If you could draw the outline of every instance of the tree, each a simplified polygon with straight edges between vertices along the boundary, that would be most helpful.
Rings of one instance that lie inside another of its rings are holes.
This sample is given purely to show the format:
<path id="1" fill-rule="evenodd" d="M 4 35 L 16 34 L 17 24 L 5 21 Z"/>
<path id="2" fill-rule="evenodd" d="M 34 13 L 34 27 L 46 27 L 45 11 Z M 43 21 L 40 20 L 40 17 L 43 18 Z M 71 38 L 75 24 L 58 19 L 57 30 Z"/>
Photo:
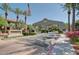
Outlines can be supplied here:
<path id="1" fill-rule="evenodd" d="M 18 27 L 18 25 L 19 15 L 23 13 L 22 12 L 19 8 L 15 8 L 15 10 L 11 10 L 16 14 L 16 20 L 17 22 L 16 27 Z"/>
<path id="2" fill-rule="evenodd" d="M 3 17 L 0 16 L 0 26 L 1 28 L 4 27 L 4 30 L 0 30 L 6 32 L 8 30 L 6 28 L 8 25 L 7 19 L 6 21 Z"/>
<path id="3" fill-rule="evenodd" d="M 31 11 L 29 3 L 27 4 L 28 10 L 27 15 L 30 16 L 31 16 Z"/>
<path id="4" fill-rule="evenodd" d="M 15 28 L 17 26 L 13 23 L 9 23 L 9 27 L 11 28 Z"/>
<path id="5" fill-rule="evenodd" d="M 66 3 L 64 6 L 68 12 L 67 11 L 68 15 L 68 29 L 70 32 L 70 14 L 72 14 L 72 30 L 73 32 L 75 29 L 75 10 L 78 8 L 76 6 L 78 5 L 75 3 Z M 72 13 L 71 12 L 72 10 Z"/>
<path id="6" fill-rule="evenodd" d="M 24 20 L 19 20 L 19 26 L 17 26 L 21 29 L 26 27 L 26 24 L 22 21 Z"/>
<path id="7" fill-rule="evenodd" d="M 8 13 L 8 11 L 12 10 L 11 9 L 9 5 L 10 4 L 4 3 L 2 3 L 0 7 L 0 9 L 4 10 L 5 12 L 5 19 L 7 19 Z"/>
<path id="8" fill-rule="evenodd" d="M 27 18 L 27 11 L 24 11 L 23 13 L 25 21 L 25 25 L 26 24 Z"/>
<path id="9" fill-rule="evenodd" d="M 16 14 L 16 18 L 17 22 L 19 19 L 19 15 L 23 13 L 22 12 L 19 8 L 15 8 L 14 13 Z"/>
<path id="10" fill-rule="evenodd" d="M 28 28 L 29 32 L 34 32 L 35 30 L 33 25 L 28 25 Z"/>
<path id="11" fill-rule="evenodd" d="M 8 24 L 7 20 L 6 20 L 2 17 L 0 15 L 0 26 L 8 26 Z"/>
<path id="12" fill-rule="evenodd" d="M 29 3 L 27 4 L 28 10 L 25 10 L 23 13 L 25 21 L 25 25 L 27 21 L 27 16 L 30 16 L 31 14 L 30 6 Z M 27 28 L 26 29 L 27 31 Z"/>
<path id="13" fill-rule="evenodd" d="M 76 30 L 79 30 L 79 21 L 78 19 L 75 23 L 75 26 Z"/>
<path id="14" fill-rule="evenodd" d="M 23 14 L 25 17 L 24 16 L 25 20 L 25 24 L 26 24 L 27 18 L 27 16 L 31 16 L 31 12 L 29 3 L 27 4 L 28 10 L 25 10 L 23 13 Z"/>
<path id="15" fill-rule="evenodd" d="M 72 3 L 72 31 L 76 30 L 75 29 L 75 11 L 76 7 L 75 9 L 76 5 L 75 3 Z"/>
<path id="16" fill-rule="evenodd" d="M 64 5 L 64 9 L 67 10 L 68 18 L 68 31 L 70 31 L 70 17 L 72 8 L 72 4 L 71 3 L 67 3 Z"/>

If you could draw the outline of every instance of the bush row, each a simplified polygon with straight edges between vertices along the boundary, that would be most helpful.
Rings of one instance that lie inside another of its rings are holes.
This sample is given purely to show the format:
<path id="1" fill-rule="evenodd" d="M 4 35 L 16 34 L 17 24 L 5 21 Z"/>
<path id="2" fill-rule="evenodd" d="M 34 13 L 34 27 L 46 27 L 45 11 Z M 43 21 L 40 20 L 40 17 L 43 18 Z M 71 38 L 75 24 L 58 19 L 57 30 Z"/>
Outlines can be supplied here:
<path id="1" fill-rule="evenodd" d="M 23 35 L 26 36 L 31 35 L 35 35 L 37 33 L 33 32 L 28 32 L 30 33 L 26 32 L 23 32 Z"/>
<path id="2" fill-rule="evenodd" d="M 78 44 L 79 44 L 79 31 L 76 31 L 72 32 L 67 32 L 66 34 L 68 38 L 69 36 L 71 43 L 75 44 L 73 43 Z"/>

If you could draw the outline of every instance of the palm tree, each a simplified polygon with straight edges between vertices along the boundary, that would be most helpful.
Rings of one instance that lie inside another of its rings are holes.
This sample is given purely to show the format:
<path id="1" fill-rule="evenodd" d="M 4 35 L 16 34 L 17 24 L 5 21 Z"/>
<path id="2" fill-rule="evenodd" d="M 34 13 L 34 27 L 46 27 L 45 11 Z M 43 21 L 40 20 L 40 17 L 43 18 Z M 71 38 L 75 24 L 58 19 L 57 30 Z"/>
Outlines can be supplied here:
<path id="1" fill-rule="evenodd" d="M 72 31 L 76 30 L 75 29 L 75 13 L 76 7 L 76 3 L 67 3 L 64 5 L 66 9 L 68 12 L 67 11 L 68 15 L 68 31 L 70 31 L 70 15 L 72 14 Z M 72 10 L 72 13 L 71 12 Z"/>
<path id="2" fill-rule="evenodd" d="M 30 16 L 31 16 L 31 11 L 29 3 L 27 4 L 28 10 L 27 15 Z"/>
<path id="3" fill-rule="evenodd" d="M 67 10 L 68 18 L 68 31 L 70 31 L 70 21 L 71 9 L 71 3 L 66 3 L 64 6 L 65 10 Z"/>
<path id="4" fill-rule="evenodd" d="M 10 4 L 4 3 L 2 3 L 0 7 L 0 9 L 4 10 L 5 12 L 5 18 L 7 21 L 8 11 L 12 10 L 11 9 L 9 5 Z M 6 25 L 5 27 L 4 25 L 5 29 L 5 33 L 7 30 Z"/>
<path id="5" fill-rule="evenodd" d="M 70 16 L 71 12 L 69 7 L 68 14 L 68 31 L 70 31 Z"/>
<path id="6" fill-rule="evenodd" d="M 25 17 L 25 23 L 26 25 L 27 17 L 28 16 L 32 15 L 31 14 L 30 6 L 29 3 L 27 4 L 28 10 L 24 11 L 23 14 Z"/>
<path id="7" fill-rule="evenodd" d="M 26 24 L 27 18 L 27 11 L 24 11 L 23 13 L 25 21 L 25 25 Z"/>
<path id="8" fill-rule="evenodd" d="M 23 13 L 25 21 L 25 23 L 26 25 L 27 17 L 28 16 L 32 15 L 31 14 L 30 6 L 29 3 L 27 4 L 28 10 L 25 10 Z M 26 30 L 27 32 L 27 27 L 29 26 L 26 26 Z"/>
<path id="9" fill-rule="evenodd" d="M 20 20 L 19 19 L 19 15 L 23 13 L 22 12 L 19 8 L 15 8 L 14 12 L 16 15 L 16 21 Z"/>
<path id="10" fill-rule="evenodd" d="M 18 26 L 19 16 L 21 13 L 22 15 L 22 11 L 18 8 L 15 8 L 15 10 L 11 10 L 16 14 L 16 22 L 17 20 L 16 28 Z"/>
<path id="11" fill-rule="evenodd" d="M 75 8 L 76 10 L 75 6 L 76 8 L 76 3 L 72 3 L 72 31 L 76 30 L 75 29 Z"/>
<path id="12" fill-rule="evenodd" d="M 8 14 L 8 10 L 9 12 L 11 8 L 10 8 L 9 4 L 5 3 L 2 3 L 0 7 L 0 9 L 4 10 L 5 12 L 5 19 L 7 19 Z"/>
<path id="13" fill-rule="evenodd" d="M 79 15 L 79 3 L 76 4 L 76 9 L 78 10 L 77 15 L 78 17 Z M 76 21 L 75 26 L 77 27 L 79 24 L 78 25 L 79 21 Z M 79 29 L 78 28 L 78 30 L 79 30 Z"/>

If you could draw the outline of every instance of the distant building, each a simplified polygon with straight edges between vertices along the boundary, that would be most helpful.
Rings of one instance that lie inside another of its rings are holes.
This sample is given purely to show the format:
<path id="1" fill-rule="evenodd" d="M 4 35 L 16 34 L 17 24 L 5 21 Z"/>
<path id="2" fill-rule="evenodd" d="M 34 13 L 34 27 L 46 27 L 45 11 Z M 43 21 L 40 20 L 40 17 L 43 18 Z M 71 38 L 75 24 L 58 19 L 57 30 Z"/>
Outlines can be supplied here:
<path id="1" fill-rule="evenodd" d="M 37 27 L 41 27 L 43 29 L 49 30 L 47 29 L 50 28 L 54 26 L 60 27 L 58 28 L 62 30 L 65 29 L 65 25 L 64 22 L 51 20 L 44 18 L 43 20 L 35 23 L 33 25 Z"/>
<path id="2" fill-rule="evenodd" d="M 9 22 L 7 23 L 17 23 L 17 21 L 13 19 L 9 20 L 11 19 L 6 20 Z"/>
<path id="3" fill-rule="evenodd" d="M 15 28 L 17 26 L 15 26 L 18 22 L 16 20 L 12 19 L 7 19 L 8 24 L 12 24 L 10 23 L 14 24 Z M 10 29 L 15 29 L 11 26 L 7 27 Z"/>

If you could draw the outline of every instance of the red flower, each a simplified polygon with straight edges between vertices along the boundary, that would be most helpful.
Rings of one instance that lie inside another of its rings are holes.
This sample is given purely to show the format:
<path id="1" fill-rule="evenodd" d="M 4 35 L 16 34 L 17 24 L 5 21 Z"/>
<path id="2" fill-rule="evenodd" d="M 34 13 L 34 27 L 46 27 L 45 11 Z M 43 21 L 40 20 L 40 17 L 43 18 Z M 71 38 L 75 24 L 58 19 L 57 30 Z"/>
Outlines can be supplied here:
<path id="1" fill-rule="evenodd" d="M 66 36 L 70 38 L 75 37 L 73 36 L 79 37 L 79 31 L 75 31 L 73 32 L 68 32 L 67 31 Z"/>
<path id="2" fill-rule="evenodd" d="M 73 38 L 74 32 L 68 32 L 66 33 L 67 37 L 71 38 L 72 36 Z"/>
<path id="3" fill-rule="evenodd" d="M 74 31 L 75 35 L 79 36 L 79 31 L 75 31 L 75 33 Z"/>

